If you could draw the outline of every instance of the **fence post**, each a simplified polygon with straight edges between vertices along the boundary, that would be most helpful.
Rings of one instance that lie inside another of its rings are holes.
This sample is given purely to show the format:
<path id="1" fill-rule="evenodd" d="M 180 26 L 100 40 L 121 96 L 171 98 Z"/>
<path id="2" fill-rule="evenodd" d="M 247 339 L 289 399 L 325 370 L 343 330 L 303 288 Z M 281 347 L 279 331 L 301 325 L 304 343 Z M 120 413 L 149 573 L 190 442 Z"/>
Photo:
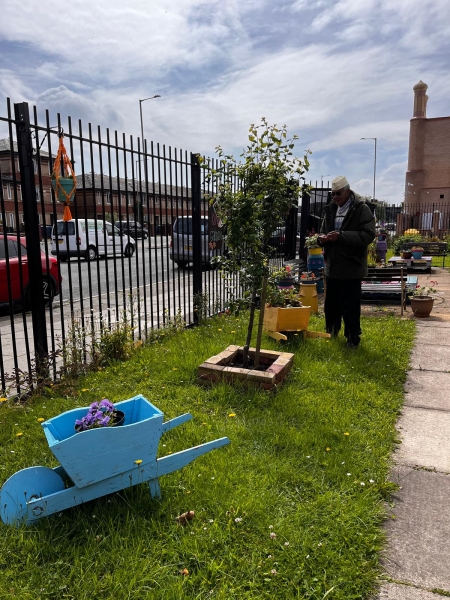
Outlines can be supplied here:
<path id="1" fill-rule="evenodd" d="M 202 254 L 201 223 L 201 176 L 199 158 L 198 154 L 191 153 L 191 178 L 192 200 L 192 227 L 193 249 L 193 293 L 194 315 L 194 323 L 198 324 L 199 320 L 199 316 L 197 308 L 197 299 L 199 294 L 202 294 Z"/>
<path id="2" fill-rule="evenodd" d="M 307 235 L 309 223 L 310 207 L 310 195 L 307 190 L 305 185 L 302 190 L 301 212 L 300 233 L 300 241 L 299 258 L 306 260 L 307 256 L 307 252 L 305 248 L 305 242 Z"/>
<path id="3" fill-rule="evenodd" d="M 22 194 L 29 279 L 29 295 L 32 299 L 31 307 L 36 369 L 38 374 L 44 374 L 48 351 L 45 309 L 43 293 L 43 282 L 39 228 L 38 209 L 36 197 L 36 186 L 34 174 L 33 153 L 31 138 L 30 119 L 28 103 L 22 103 L 14 104 L 19 163 L 20 167 L 20 179 Z"/>

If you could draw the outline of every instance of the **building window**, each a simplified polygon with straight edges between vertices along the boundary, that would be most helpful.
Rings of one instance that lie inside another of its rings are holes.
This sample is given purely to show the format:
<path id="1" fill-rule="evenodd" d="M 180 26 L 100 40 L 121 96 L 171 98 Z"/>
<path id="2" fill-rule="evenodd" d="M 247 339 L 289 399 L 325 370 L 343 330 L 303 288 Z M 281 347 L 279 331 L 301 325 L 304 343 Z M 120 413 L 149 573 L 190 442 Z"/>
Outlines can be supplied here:
<path id="1" fill-rule="evenodd" d="M 12 194 L 11 185 L 10 183 L 7 183 L 7 198 L 10 199 L 12 198 Z"/>
<path id="2" fill-rule="evenodd" d="M 9 220 L 9 228 L 10 226 L 13 230 L 14 229 L 15 223 L 14 213 L 10 213 L 8 214 Z"/>
<path id="3" fill-rule="evenodd" d="M 49 158 L 48 163 L 48 172 L 50 176 L 52 172 L 52 170 L 51 161 Z"/>
<path id="4" fill-rule="evenodd" d="M 128 193 L 127 196 L 127 205 L 130 206 L 132 205 L 132 199 L 130 195 Z"/>
<path id="5" fill-rule="evenodd" d="M 444 198 L 444 194 L 441 194 L 440 197 L 442 200 Z"/>
<path id="6" fill-rule="evenodd" d="M 39 186 L 36 186 L 36 201 L 39 202 L 40 200 L 40 190 Z"/>
<path id="7" fill-rule="evenodd" d="M 17 171 L 20 172 L 20 163 L 18 158 L 17 161 Z"/>
<path id="8" fill-rule="evenodd" d="M 106 195 L 106 204 L 111 204 L 111 197 L 110 192 L 107 192 Z"/>
<path id="9" fill-rule="evenodd" d="M 97 192 L 97 204 L 100 205 L 101 203 L 101 199 L 100 192 Z"/>
<path id="10" fill-rule="evenodd" d="M 37 167 L 37 163 L 36 159 L 33 159 L 33 168 L 35 175 L 38 172 Z"/>

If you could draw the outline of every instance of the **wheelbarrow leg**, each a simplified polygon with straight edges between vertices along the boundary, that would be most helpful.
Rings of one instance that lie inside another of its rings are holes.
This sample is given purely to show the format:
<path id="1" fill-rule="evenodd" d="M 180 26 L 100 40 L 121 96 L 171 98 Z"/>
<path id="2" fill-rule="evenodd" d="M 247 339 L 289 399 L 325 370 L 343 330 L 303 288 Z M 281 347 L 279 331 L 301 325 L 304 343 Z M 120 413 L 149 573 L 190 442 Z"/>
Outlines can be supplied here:
<path id="1" fill-rule="evenodd" d="M 161 491 L 157 477 L 149 480 L 149 486 L 151 497 L 156 499 L 160 499 L 161 497 Z"/>
<path id="2" fill-rule="evenodd" d="M 209 452 L 214 449 L 219 448 L 230 443 L 230 441 L 227 437 L 223 437 L 179 452 L 157 459 L 157 473 L 158 477 L 177 470 L 191 463 L 196 458 Z"/>

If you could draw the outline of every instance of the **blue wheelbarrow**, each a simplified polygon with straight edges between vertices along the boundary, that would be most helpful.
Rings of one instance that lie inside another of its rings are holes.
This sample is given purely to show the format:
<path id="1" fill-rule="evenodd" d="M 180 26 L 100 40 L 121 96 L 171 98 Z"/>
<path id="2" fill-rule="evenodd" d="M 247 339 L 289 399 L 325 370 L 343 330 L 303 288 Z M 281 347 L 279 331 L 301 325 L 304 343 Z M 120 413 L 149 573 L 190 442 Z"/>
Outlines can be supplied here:
<path id="1" fill-rule="evenodd" d="M 74 427 L 76 419 L 80 419 L 87 413 L 88 408 L 80 408 L 68 411 L 42 423 L 50 449 L 61 464 L 53 469 L 41 466 L 31 467 L 18 471 L 5 482 L 0 491 L 0 516 L 5 524 L 31 523 L 43 517 L 144 482 L 148 482 L 151 496 L 157 498 L 161 495 L 158 478 L 186 466 L 196 458 L 212 450 L 229 444 L 229 439 L 224 437 L 178 452 L 157 459 L 158 444 L 162 434 L 190 420 L 192 415 L 187 413 L 163 423 L 164 417 L 162 412 L 141 395 L 115 404 L 115 409 L 123 411 L 125 416 L 124 425 L 117 427 L 102 427 L 76 433 Z"/>

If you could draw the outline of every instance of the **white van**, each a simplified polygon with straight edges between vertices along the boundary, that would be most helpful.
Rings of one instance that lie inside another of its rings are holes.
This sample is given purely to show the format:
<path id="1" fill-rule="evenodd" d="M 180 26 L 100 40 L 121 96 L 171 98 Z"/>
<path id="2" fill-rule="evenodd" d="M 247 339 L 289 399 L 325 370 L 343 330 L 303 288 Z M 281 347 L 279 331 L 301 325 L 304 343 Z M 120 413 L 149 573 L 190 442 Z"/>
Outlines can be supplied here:
<path id="1" fill-rule="evenodd" d="M 68 221 L 58 220 L 53 227 L 52 236 L 52 254 L 63 260 L 70 256 L 82 256 L 89 260 L 93 260 L 98 256 L 123 255 L 130 258 L 135 250 L 135 239 L 123 234 L 109 222 L 92 219 L 73 219 Z"/>

